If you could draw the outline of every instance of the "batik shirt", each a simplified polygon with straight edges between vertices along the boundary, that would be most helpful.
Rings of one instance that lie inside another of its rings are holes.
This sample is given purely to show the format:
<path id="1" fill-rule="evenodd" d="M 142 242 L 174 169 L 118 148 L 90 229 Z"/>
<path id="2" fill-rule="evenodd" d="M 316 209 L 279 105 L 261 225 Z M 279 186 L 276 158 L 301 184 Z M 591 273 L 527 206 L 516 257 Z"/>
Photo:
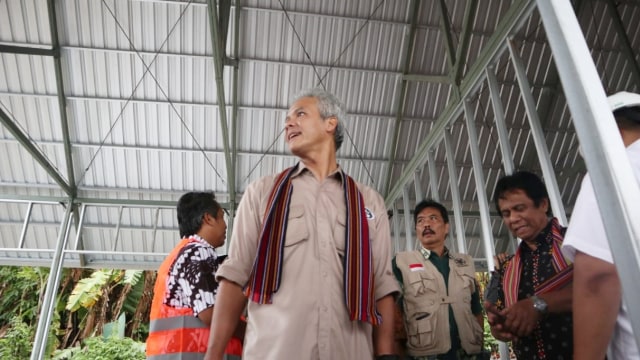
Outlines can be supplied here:
<path id="1" fill-rule="evenodd" d="M 167 293 L 163 303 L 178 308 L 192 308 L 195 317 L 201 312 L 214 305 L 218 284 L 215 280 L 215 276 L 218 266 L 218 257 L 213 247 L 203 239 L 197 235 L 193 235 L 189 238 L 193 240 L 182 248 L 171 267 L 170 273 L 168 278 Z"/>
<path id="2" fill-rule="evenodd" d="M 528 336 L 520 337 L 513 345 L 518 360 L 573 360 L 573 347 L 572 316 L 570 312 L 561 314 L 549 314 L 540 320 L 532 333 Z M 555 275 L 556 271 L 553 266 L 551 248 L 552 250 L 551 220 L 537 238 L 537 250 L 532 250 L 522 241 L 520 247 L 522 263 L 522 270 L 520 284 L 518 291 L 518 300 L 526 299 L 534 295 L 534 288 Z"/>

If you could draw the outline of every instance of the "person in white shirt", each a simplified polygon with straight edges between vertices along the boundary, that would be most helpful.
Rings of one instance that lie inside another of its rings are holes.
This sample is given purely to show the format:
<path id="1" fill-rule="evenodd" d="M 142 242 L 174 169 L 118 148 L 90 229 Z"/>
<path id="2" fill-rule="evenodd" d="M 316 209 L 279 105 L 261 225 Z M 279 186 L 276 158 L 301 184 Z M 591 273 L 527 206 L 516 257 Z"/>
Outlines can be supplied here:
<path id="1" fill-rule="evenodd" d="M 592 359 L 603 359 L 609 346 L 610 359 L 640 359 L 638 347 L 635 341 L 628 314 L 625 305 L 622 301 L 622 289 L 613 259 L 590 178 L 588 173 L 583 180 L 581 189 L 576 201 L 568 230 L 564 238 L 563 251 L 566 256 L 574 261 L 573 309 L 574 341 L 574 353 L 575 359 L 587 360 Z M 636 179 L 640 185 L 640 94 L 620 92 L 608 97 L 612 109 Z"/>

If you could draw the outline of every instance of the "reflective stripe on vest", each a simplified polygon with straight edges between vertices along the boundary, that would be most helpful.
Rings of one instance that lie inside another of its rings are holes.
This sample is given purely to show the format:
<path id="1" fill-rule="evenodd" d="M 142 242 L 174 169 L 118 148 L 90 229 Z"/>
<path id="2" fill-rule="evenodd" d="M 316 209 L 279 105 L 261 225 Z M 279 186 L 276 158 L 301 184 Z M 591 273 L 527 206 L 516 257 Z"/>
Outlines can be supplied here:
<path id="1" fill-rule="evenodd" d="M 205 354 L 199 353 L 175 353 L 171 354 L 164 354 L 148 356 L 146 360 L 202 360 L 204 355 Z"/>
<path id="2" fill-rule="evenodd" d="M 153 332 L 170 330 L 174 330 L 182 328 L 203 328 L 208 329 L 209 327 L 200 320 L 194 316 L 175 316 L 177 317 L 163 318 L 155 319 L 150 321 L 149 331 Z"/>

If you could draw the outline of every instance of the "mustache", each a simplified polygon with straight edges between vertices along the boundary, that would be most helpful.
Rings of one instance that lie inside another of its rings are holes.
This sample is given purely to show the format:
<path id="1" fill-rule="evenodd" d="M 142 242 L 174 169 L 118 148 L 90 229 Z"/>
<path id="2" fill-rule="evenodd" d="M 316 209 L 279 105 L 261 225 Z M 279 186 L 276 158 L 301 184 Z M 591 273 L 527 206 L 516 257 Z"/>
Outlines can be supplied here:
<path id="1" fill-rule="evenodd" d="M 425 228 L 424 230 L 423 228 L 422 235 L 432 234 L 435 234 L 435 232 L 429 228 Z"/>

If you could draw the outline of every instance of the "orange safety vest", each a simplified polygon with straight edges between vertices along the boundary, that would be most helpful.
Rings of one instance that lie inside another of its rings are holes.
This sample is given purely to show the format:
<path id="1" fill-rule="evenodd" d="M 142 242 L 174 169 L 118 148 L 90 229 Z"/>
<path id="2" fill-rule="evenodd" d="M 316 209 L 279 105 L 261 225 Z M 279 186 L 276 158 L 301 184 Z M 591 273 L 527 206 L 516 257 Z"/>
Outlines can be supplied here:
<path id="1" fill-rule="evenodd" d="M 191 360 L 202 359 L 207 350 L 210 328 L 194 315 L 192 308 L 175 308 L 162 303 L 167 290 L 167 280 L 171 267 L 182 248 L 193 240 L 185 237 L 171 252 L 163 262 L 159 268 L 155 285 L 150 317 L 149 335 L 146 344 L 146 351 L 147 359 L 159 360 L 180 359 Z M 228 343 L 225 354 L 240 356 L 242 352 L 242 344 L 239 339 L 233 338 Z"/>

